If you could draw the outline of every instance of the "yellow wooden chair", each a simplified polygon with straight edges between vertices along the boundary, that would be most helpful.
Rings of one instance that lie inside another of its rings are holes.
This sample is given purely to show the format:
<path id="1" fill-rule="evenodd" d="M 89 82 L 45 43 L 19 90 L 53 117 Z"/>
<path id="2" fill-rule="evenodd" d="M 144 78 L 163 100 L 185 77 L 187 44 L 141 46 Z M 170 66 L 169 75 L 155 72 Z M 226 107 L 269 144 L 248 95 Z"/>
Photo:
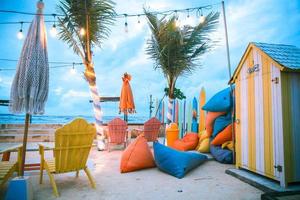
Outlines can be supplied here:
<path id="1" fill-rule="evenodd" d="M 0 164 L 0 188 L 2 188 L 9 179 L 11 176 L 12 178 L 13 173 L 16 172 L 20 175 L 21 165 L 22 146 L 18 146 L 20 147 L 17 147 L 18 151 L 18 157 L 16 161 L 1 161 Z M 10 151 L 12 151 L 12 149 L 8 149 L 9 152 L 1 152 L 5 154 L 6 153 L 10 154 Z"/>
<path id="2" fill-rule="evenodd" d="M 40 143 L 39 150 L 41 156 L 40 179 L 40 184 L 42 184 L 43 178 L 43 172 L 44 168 L 47 172 L 55 195 L 57 198 L 59 195 L 54 178 L 53 174 L 57 174 L 71 172 L 75 171 L 78 178 L 79 170 L 84 170 L 87 175 L 92 187 L 95 188 L 95 182 L 90 173 L 86 165 L 88 157 L 96 132 L 95 126 L 89 124 L 85 119 L 77 118 L 70 123 L 65 125 L 61 128 L 57 129 L 55 133 L 55 147 L 53 151 L 54 155 L 54 160 L 46 160 L 44 157 L 44 148 L 46 147 L 41 144 Z"/>

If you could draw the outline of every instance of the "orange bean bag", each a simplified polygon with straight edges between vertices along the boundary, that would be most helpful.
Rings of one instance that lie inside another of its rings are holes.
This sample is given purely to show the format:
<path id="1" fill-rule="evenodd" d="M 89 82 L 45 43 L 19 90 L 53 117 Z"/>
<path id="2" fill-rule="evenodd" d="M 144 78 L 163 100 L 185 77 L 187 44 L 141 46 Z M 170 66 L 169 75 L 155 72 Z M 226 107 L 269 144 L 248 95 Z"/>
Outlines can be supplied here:
<path id="1" fill-rule="evenodd" d="M 212 140 L 211 144 L 216 146 L 217 145 L 221 145 L 226 142 L 232 140 L 232 124 L 231 124 L 228 126 L 222 131 Z"/>
<path id="2" fill-rule="evenodd" d="M 207 112 L 205 125 L 207 133 L 209 137 L 212 135 L 213 131 L 213 127 L 215 119 L 220 116 L 226 114 L 226 112 Z"/>
<path id="3" fill-rule="evenodd" d="M 197 133 L 194 133 L 190 132 L 192 133 L 188 133 L 181 139 L 179 139 L 174 142 L 172 146 L 172 148 L 182 151 L 194 150 L 197 147 L 199 138 Z"/>
<path id="4" fill-rule="evenodd" d="M 146 140 L 143 135 L 140 135 L 125 149 L 122 155 L 121 160 L 120 167 L 120 171 L 121 173 L 130 172 L 142 169 L 156 167 L 155 162 L 153 156 L 149 147 Z"/>

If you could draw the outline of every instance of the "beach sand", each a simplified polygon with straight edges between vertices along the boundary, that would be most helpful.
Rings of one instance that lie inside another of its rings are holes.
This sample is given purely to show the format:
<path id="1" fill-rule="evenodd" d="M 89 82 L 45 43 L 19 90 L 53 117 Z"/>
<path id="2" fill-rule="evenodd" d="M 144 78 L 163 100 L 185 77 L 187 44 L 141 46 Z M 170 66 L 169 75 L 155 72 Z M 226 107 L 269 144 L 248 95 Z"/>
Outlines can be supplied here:
<path id="1" fill-rule="evenodd" d="M 155 168 L 122 174 L 119 171 L 119 166 L 122 150 L 114 150 L 110 152 L 104 151 L 98 151 L 94 146 L 89 157 L 88 165 L 96 182 L 96 189 L 91 188 L 87 177 L 84 172 L 80 172 L 79 178 L 76 178 L 74 173 L 59 174 L 54 176 L 60 194 L 60 198 L 55 198 L 47 175 L 44 171 L 44 181 L 42 185 L 38 184 L 39 176 L 39 171 L 33 171 L 25 173 L 31 176 L 34 192 L 34 199 L 58 199 L 72 200 L 79 199 L 90 200 L 94 199 L 105 200 L 116 200 L 120 199 L 131 200 L 140 199 L 147 200 L 154 199 L 158 200 L 163 199 L 198 200 L 202 199 L 225 200 L 260 199 L 260 196 L 263 192 L 229 175 L 225 174 L 226 169 L 234 167 L 233 165 L 224 165 L 212 160 L 206 162 L 186 175 L 183 179 L 178 179 L 162 172 Z M 29 161 L 38 161 L 39 157 L 37 152 L 30 152 L 26 155 Z M 47 157 L 51 157 L 51 153 L 47 152 Z"/>

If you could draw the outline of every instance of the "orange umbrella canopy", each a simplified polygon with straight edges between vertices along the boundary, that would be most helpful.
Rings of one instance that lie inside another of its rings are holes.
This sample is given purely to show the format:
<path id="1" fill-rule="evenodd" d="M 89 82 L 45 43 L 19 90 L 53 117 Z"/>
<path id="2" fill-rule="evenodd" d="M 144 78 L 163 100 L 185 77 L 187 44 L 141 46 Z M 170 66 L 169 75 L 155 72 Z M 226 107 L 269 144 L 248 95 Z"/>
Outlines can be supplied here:
<path id="1" fill-rule="evenodd" d="M 129 82 L 131 79 L 131 75 L 127 73 L 126 72 L 122 78 L 123 82 L 120 98 L 119 110 L 120 114 L 122 112 L 125 114 L 131 113 L 135 113 L 135 106 L 132 92 L 131 87 L 129 83 Z"/>

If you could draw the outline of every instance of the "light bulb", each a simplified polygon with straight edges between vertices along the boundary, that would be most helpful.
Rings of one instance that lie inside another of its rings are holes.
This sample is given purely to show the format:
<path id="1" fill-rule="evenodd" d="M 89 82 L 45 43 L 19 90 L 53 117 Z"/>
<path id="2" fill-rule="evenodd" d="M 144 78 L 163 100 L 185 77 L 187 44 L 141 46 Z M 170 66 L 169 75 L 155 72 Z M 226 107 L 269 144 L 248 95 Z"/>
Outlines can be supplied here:
<path id="1" fill-rule="evenodd" d="M 87 33 L 86 32 L 84 28 L 81 28 L 80 31 L 80 35 L 83 36 Z"/>
<path id="2" fill-rule="evenodd" d="M 57 33 L 57 32 L 56 28 L 55 23 L 50 30 L 50 34 L 52 37 L 56 37 Z"/>
<path id="3" fill-rule="evenodd" d="M 74 75 L 77 73 L 75 68 L 73 67 L 70 71 L 71 74 Z"/>
<path id="4" fill-rule="evenodd" d="M 188 17 L 184 20 L 183 24 L 186 25 L 192 26 L 193 24 L 193 18 L 192 17 Z"/>
<path id="5" fill-rule="evenodd" d="M 20 40 L 21 40 L 25 37 L 24 36 L 21 28 L 20 30 L 17 34 L 17 38 Z"/>
<path id="6" fill-rule="evenodd" d="M 176 27 L 180 27 L 181 25 L 181 21 L 178 19 L 176 19 L 175 24 Z"/>
<path id="7" fill-rule="evenodd" d="M 201 15 L 200 18 L 200 22 L 201 24 L 205 22 L 206 18 L 205 16 Z"/>
<path id="8" fill-rule="evenodd" d="M 126 21 L 125 24 L 124 30 L 127 34 L 128 32 L 128 23 Z"/>

